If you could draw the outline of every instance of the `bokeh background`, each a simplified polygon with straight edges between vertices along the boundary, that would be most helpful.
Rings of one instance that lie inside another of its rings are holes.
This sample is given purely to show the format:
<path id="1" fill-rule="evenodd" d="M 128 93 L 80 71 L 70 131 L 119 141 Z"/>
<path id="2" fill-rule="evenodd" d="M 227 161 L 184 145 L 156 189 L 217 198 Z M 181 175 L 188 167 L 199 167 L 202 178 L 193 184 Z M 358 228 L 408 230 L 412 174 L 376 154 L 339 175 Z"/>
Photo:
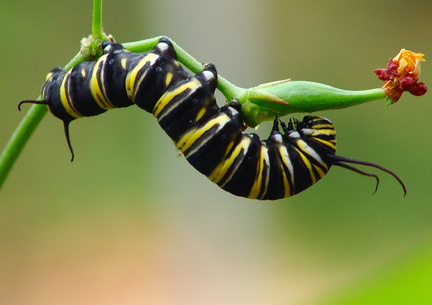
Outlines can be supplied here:
<path id="1" fill-rule="evenodd" d="M 275 202 L 261 202 L 237 198 L 222 191 L 186 163 L 150 114 L 135 108 L 112 111 L 96 118 L 78 120 L 70 126 L 76 157 L 72 164 L 60 121 L 47 115 L 27 145 L 0 193 L 0 304 L 163 304 L 230 304 L 302 304 L 432 304 L 432 293 L 431 116 L 432 106 L 430 93 L 419 99 L 405 94 L 398 104 L 387 109 L 383 100 L 348 109 L 321 113 L 337 125 L 339 154 L 378 163 L 395 171 L 408 186 L 406 198 L 394 179 L 382 172 L 380 190 L 373 196 L 374 180 L 335 167 L 324 179 L 301 195 Z M 216 1 L 121 1 L 105 0 L 104 5 L 104 28 L 121 43 L 166 34 L 201 61 L 215 63 L 220 74 L 236 84 L 247 87 L 279 79 L 312 80 L 347 89 L 363 89 L 381 87 L 372 70 L 383 67 L 402 47 L 427 54 L 421 80 L 432 87 L 432 1 L 420 1 L 329 1 L 224 0 Z M 52 67 L 64 65 L 77 53 L 80 39 L 90 33 L 92 1 L 1 0 L 0 35 L 2 42 L 0 61 L 0 147 L 4 145 L 24 114 L 16 110 L 20 100 L 36 98 L 46 74 Z M 268 125 L 258 131 L 265 137 Z"/>

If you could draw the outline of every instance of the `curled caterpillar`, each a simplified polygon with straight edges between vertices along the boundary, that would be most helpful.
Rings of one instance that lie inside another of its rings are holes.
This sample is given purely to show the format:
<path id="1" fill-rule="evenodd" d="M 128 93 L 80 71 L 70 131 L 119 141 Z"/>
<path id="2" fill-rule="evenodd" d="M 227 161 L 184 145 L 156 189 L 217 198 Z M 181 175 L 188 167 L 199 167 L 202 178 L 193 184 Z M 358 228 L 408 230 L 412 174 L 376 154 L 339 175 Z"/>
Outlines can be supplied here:
<path id="1" fill-rule="evenodd" d="M 223 107 L 217 106 L 214 94 L 217 83 L 217 73 L 214 65 L 208 63 L 203 71 L 193 76 L 186 72 L 176 59 L 176 52 L 168 39 L 162 38 L 151 52 L 143 53 L 133 53 L 124 49 L 120 43 L 103 42 L 104 54 L 97 61 L 80 63 L 69 71 L 56 68 L 49 73 L 42 89 L 43 101 L 24 101 L 20 103 L 37 103 L 47 105 L 53 114 L 63 121 L 67 141 L 73 157 L 73 152 L 69 135 L 69 123 L 76 118 L 98 115 L 109 109 L 129 106 L 135 104 L 154 115 L 161 126 L 192 166 L 222 188 L 235 195 L 253 199 L 270 200 L 285 198 L 299 193 L 323 178 L 333 165 L 341 166 L 364 175 L 375 177 L 377 190 L 379 182 L 378 176 L 355 168 L 350 163 L 375 167 L 388 173 L 397 179 L 406 194 L 406 189 L 402 181 L 392 172 L 376 164 L 343 157 L 336 155 L 336 134 L 332 122 L 326 118 L 315 116 L 307 116 L 300 122 L 292 119 L 287 125 L 276 118 L 270 137 L 266 140 L 261 140 L 258 135 L 244 133 L 245 126 L 240 104 L 234 101 Z"/>

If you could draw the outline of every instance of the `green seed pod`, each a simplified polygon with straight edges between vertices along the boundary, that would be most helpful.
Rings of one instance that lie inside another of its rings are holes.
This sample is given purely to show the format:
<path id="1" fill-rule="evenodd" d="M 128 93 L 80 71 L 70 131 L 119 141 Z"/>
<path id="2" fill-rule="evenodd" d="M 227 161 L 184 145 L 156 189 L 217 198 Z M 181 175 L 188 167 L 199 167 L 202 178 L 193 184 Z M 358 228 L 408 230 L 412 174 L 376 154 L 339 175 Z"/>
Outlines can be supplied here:
<path id="1" fill-rule="evenodd" d="M 285 80 L 260 85 L 246 90 L 239 100 L 242 105 L 242 110 L 246 118 L 246 123 L 253 127 L 259 125 L 261 122 L 273 120 L 276 116 L 282 116 L 293 113 L 304 112 L 308 113 L 325 110 L 345 108 L 371 101 L 386 98 L 387 96 L 381 88 L 357 91 L 339 89 L 331 86 L 315 82 L 303 81 L 295 81 Z"/>

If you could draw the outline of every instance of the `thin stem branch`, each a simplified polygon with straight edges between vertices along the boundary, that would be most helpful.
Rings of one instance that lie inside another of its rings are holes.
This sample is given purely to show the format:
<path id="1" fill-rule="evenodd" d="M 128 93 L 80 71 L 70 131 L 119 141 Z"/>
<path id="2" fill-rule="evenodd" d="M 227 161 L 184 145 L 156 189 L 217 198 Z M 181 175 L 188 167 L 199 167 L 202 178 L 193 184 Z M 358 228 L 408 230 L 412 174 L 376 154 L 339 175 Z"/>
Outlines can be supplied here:
<path id="1" fill-rule="evenodd" d="M 18 157 L 31 136 L 42 119 L 47 112 L 47 108 L 43 105 L 32 105 L 32 106 L 20 123 L 12 135 L 5 147 L 0 157 L 0 189 L 7 177 L 15 162 Z"/>
<path id="2" fill-rule="evenodd" d="M 92 35 L 100 38 L 104 37 L 103 33 L 102 20 L 102 0 L 93 0 L 93 4 L 92 25 Z"/>

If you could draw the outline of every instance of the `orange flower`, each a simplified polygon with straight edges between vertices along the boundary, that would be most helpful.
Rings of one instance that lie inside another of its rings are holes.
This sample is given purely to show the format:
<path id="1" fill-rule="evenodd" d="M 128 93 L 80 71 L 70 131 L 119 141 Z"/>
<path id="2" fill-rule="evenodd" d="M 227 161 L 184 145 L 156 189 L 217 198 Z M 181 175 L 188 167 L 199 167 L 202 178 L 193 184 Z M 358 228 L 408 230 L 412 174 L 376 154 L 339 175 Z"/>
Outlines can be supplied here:
<path id="1" fill-rule="evenodd" d="M 399 66 L 397 70 L 399 77 L 404 77 L 408 75 L 411 75 L 418 78 L 420 75 L 420 62 L 425 61 L 423 57 L 425 55 L 421 53 L 415 53 L 409 50 L 401 49 L 398 55 L 392 60 L 395 64 Z"/>
<path id="2" fill-rule="evenodd" d="M 411 52 L 413 51 L 402 49 L 397 56 L 392 59 L 390 59 L 386 69 L 377 69 L 373 72 L 377 73 L 378 78 L 386 82 L 382 88 L 389 98 L 394 102 L 398 101 L 404 91 L 407 91 L 414 95 L 419 96 L 424 94 L 427 92 L 427 88 L 423 82 L 418 82 L 418 78 L 420 77 L 420 62 L 425 61 L 423 57 L 424 54 Z"/>

